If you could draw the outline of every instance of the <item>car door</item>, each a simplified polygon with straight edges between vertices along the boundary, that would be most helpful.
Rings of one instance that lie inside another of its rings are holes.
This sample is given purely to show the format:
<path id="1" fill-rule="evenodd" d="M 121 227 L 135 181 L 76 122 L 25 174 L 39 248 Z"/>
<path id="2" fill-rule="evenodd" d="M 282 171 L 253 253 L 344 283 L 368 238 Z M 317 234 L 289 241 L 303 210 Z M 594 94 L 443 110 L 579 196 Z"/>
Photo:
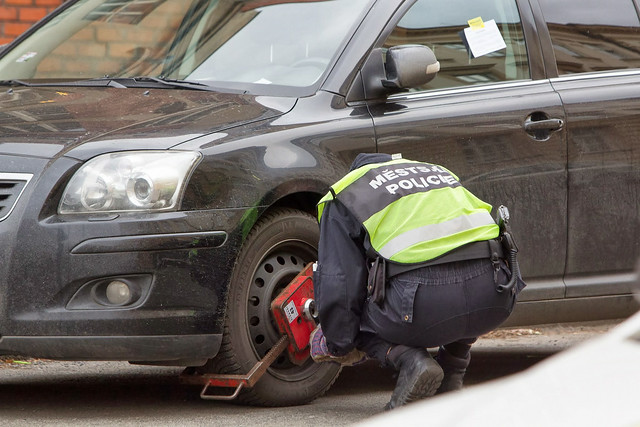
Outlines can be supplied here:
<path id="1" fill-rule="evenodd" d="M 550 37 L 548 53 L 558 77 L 551 79 L 551 83 L 562 99 L 566 114 L 568 138 L 568 239 L 566 275 L 567 297 L 579 297 L 627 294 L 629 302 L 635 281 L 632 273 L 640 255 L 640 22 L 637 5 L 631 0 L 564 0 L 560 8 L 556 0 L 538 0 Z M 622 309 L 628 304 L 621 302 L 616 308 Z"/>
<path id="2" fill-rule="evenodd" d="M 511 210 L 513 227 L 520 247 L 521 270 L 529 285 L 520 300 L 563 299 L 565 292 L 562 278 L 565 266 L 567 233 L 567 159 L 564 128 L 564 113 L 559 96 L 545 79 L 537 37 L 532 25 L 532 14 L 527 2 L 512 0 L 451 1 L 417 0 L 404 14 L 384 41 L 383 47 L 407 44 L 424 44 L 434 51 L 441 65 L 441 71 L 430 84 L 368 104 L 374 121 L 379 152 L 402 153 L 405 158 L 438 163 L 452 170 L 471 191 L 495 207 L 504 204 Z M 492 31 L 486 35 L 490 51 L 473 53 L 469 43 L 475 43 L 485 28 Z"/>

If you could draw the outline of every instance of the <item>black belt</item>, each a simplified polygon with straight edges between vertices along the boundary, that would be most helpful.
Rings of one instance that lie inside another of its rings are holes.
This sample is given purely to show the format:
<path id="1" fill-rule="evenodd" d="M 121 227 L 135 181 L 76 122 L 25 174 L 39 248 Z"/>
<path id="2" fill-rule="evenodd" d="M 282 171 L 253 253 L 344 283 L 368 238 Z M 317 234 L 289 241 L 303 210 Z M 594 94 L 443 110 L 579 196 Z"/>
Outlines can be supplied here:
<path id="1" fill-rule="evenodd" d="M 496 239 L 469 243 L 446 253 L 436 258 L 424 262 L 413 264 L 398 264 L 387 260 L 385 267 L 387 279 L 393 276 L 420 268 L 449 263 L 468 260 L 485 258 L 496 261 L 505 257 L 501 243 Z"/>

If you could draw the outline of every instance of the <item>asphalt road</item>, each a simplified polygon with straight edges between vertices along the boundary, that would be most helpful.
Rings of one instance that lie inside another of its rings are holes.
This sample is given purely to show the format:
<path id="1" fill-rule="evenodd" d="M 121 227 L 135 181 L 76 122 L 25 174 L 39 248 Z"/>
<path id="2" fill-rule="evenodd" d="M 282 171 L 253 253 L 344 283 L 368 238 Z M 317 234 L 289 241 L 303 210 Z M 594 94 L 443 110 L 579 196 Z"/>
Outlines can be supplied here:
<path id="1" fill-rule="evenodd" d="M 134 366 L 124 362 L 59 362 L 40 360 L 2 358 L 0 362 L 0 426 L 114 426 L 194 426 L 209 425 L 240 426 L 330 426 L 349 425 L 380 413 L 388 400 L 395 383 L 392 371 L 369 362 L 359 366 L 345 369 L 331 390 L 324 396 L 305 406 L 285 408 L 254 408 L 225 403 L 199 400 L 199 388 L 181 384 L 178 379 L 180 368 Z M 466 387 L 524 370 L 550 355 L 604 332 L 615 325 L 611 321 L 584 325 L 568 325 L 537 327 L 532 329 L 510 329 L 500 330 L 482 338 L 476 345 L 472 363 L 467 376 Z"/>

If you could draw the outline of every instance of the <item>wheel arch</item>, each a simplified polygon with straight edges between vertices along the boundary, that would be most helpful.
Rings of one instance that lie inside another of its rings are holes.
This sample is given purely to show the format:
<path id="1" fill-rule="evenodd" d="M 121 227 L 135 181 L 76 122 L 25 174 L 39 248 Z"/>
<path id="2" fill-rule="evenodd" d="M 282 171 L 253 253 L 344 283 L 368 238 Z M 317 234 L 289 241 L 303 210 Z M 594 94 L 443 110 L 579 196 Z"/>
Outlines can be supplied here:
<path id="1" fill-rule="evenodd" d="M 290 208 L 303 211 L 315 216 L 316 214 L 316 206 L 318 202 L 322 197 L 321 193 L 312 191 L 301 191 L 294 193 L 288 194 L 277 200 L 266 209 L 264 213 L 268 213 L 276 209 L 283 208 Z"/>

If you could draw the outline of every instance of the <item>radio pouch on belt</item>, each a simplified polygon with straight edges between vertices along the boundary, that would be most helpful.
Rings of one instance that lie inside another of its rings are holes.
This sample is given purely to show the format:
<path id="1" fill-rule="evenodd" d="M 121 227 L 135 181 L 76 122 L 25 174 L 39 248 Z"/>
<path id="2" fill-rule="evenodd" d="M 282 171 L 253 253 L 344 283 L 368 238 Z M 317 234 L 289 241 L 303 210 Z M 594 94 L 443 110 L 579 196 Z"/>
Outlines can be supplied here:
<path id="1" fill-rule="evenodd" d="M 509 225 L 510 217 L 509 210 L 504 206 L 502 205 L 498 207 L 496 222 L 500 228 L 500 234 L 499 238 L 502 244 L 512 275 L 508 283 L 503 285 L 498 285 L 496 289 L 497 292 L 501 293 L 505 291 L 518 292 L 526 285 L 522 279 L 517 259 L 518 247 L 514 239 Z"/>
<path id="2" fill-rule="evenodd" d="M 375 259 L 369 270 L 368 279 L 368 286 L 367 288 L 368 294 L 377 305 L 381 307 L 384 301 L 386 284 L 386 263 L 383 257 L 378 256 Z"/>

